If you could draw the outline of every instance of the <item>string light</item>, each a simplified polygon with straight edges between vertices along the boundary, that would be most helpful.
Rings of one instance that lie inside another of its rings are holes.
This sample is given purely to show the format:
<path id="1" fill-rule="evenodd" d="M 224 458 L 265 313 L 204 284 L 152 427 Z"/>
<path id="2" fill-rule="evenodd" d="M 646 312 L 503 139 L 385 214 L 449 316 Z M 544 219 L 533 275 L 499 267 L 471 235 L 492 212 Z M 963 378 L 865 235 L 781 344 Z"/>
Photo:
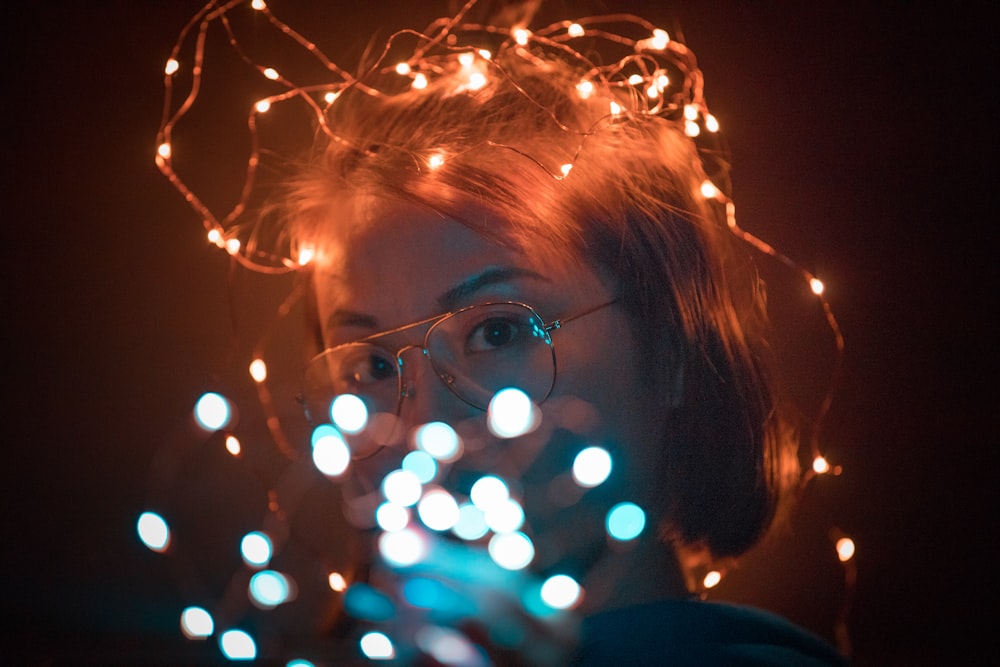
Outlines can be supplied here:
<path id="1" fill-rule="evenodd" d="M 702 77 L 689 50 L 660 29 L 637 20 L 648 37 L 635 40 L 603 29 L 598 18 L 559 23 L 533 32 L 523 27 L 495 31 L 501 42 L 496 51 L 460 43 L 464 27 L 458 20 L 425 37 L 423 45 L 443 45 L 444 56 L 421 46 L 408 58 L 390 66 L 378 62 L 376 68 L 410 78 L 409 89 L 420 91 L 450 73 L 436 64 L 450 55 L 462 70 L 454 89 L 457 93 L 472 93 L 489 85 L 496 71 L 493 56 L 516 44 L 515 51 L 531 63 L 533 49 L 550 49 L 585 62 L 585 56 L 568 46 L 567 38 L 591 37 L 629 46 L 635 53 L 591 71 L 575 87 L 581 99 L 605 99 L 613 122 L 637 122 L 654 115 L 675 123 L 693 143 L 719 132 L 719 120 L 709 112 L 702 96 Z M 351 86 L 375 96 L 392 96 L 394 92 L 365 85 L 331 61 L 314 45 L 278 19 L 262 0 L 253 0 L 251 7 L 262 14 L 260 26 L 270 25 L 299 44 L 329 72 L 328 84 L 300 88 L 279 74 L 279 68 L 291 77 L 291 69 L 253 65 L 264 84 L 271 86 L 249 109 L 250 150 L 241 198 L 226 212 L 215 214 L 173 169 L 172 137 L 198 98 L 208 25 L 225 20 L 227 12 L 244 2 L 234 1 L 208 4 L 183 32 L 164 68 L 166 96 L 155 152 L 156 165 L 203 220 L 208 240 L 244 265 L 263 273 L 281 273 L 309 265 L 316 258 L 313 247 L 299 247 L 294 257 L 240 240 L 254 211 L 250 204 L 262 154 L 253 115 L 267 113 L 277 105 L 300 102 L 313 112 L 319 129 L 336 141 L 346 141 L 327 125 L 323 102 L 329 107 Z M 504 479 L 484 475 L 464 498 L 434 485 L 440 470 L 464 455 L 466 445 L 450 426 L 439 422 L 417 428 L 410 439 L 421 456 L 386 476 L 381 488 L 387 502 L 381 504 L 379 551 L 388 562 L 401 566 L 418 562 L 428 554 L 416 520 L 432 531 L 449 531 L 464 540 L 482 540 L 492 531 L 487 552 L 500 567 L 513 570 L 526 568 L 534 558 L 534 544 L 523 528 L 524 510 Z M 820 409 L 816 424 L 825 416 L 840 367 L 844 339 L 824 295 L 823 283 L 767 244 L 739 227 L 725 177 L 701 184 L 700 195 L 724 208 L 727 227 L 746 243 L 800 273 L 819 300 L 834 336 L 837 356 L 831 390 Z M 312 464 L 329 478 L 338 478 L 351 467 L 351 450 L 343 434 L 351 431 L 350 425 L 330 415 L 339 428 L 315 429 L 312 440 Z M 634 503 L 622 502 L 607 513 L 605 526 L 611 539 L 628 542 L 645 531 L 645 512 Z M 523 438 L 539 426 L 540 412 L 530 402 L 504 417 L 492 417 L 498 438 Z M 172 536 L 163 517 L 147 511 L 139 521 L 140 540 L 153 551 L 165 552 Z M 228 630 L 219 636 L 220 646 L 229 659 L 253 659 L 258 652 L 254 639 L 241 630 Z M 574 465 L 573 478 L 583 489 L 599 485 L 611 474 L 610 453 L 594 447 L 607 455 L 607 462 Z M 231 428 L 235 405 L 218 395 L 226 409 L 197 411 L 197 422 L 208 431 Z M 369 659 L 392 659 L 396 654 L 395 643 L 382 633 L 369 633 L 360 643 Z M 256 355 L 248 368 L 266 407 L 268 377 L 266 360 Z M 809 444 L 813 453 L 813 474 L 837 472 L 819 452 L 816 428 Z M 854 542 L 841 536 L 834 545 L 844 568 L 853 568 Z M 185 637 L 204 638 L 204 618 L 192 611 Z M 329 589 L 340 594 L 349 590 L 345 576 L 333 570 L 328 576 Z M 272 412 L 267 422 L 283 454 L 293 449 L 281 444 L 283 436 Z M 225 434 L 225 448 L 234 458 L 243 452 L 236 435 Z M 719 585 L 723 571 L 710 570 L 701 581 L 705 590 Z M 446 165 L 443 151 L 425 157 L 431 173 Z M 570 160 L 549 175 L 558 179 L 569 178 L 575 164 Z M 717 151 L 712 144 L 697 144 L 707 163 Z M 240 36 L 230 24 L 227 28 L 232 46 L 240 51 Z M 271 574 L 260 580 L 262 591 L 281 579 Z M 188 90 L 175 101 L 172 90 L 187 80 Z M 624 84 L 635 88 L 635 97 L 617 94 Z M 282 596 L 262 594 L 264 605 Z M 191 77 L 173 77 L 182 67 Z M 183 50 L 193 42 L 193 54 Z"/>

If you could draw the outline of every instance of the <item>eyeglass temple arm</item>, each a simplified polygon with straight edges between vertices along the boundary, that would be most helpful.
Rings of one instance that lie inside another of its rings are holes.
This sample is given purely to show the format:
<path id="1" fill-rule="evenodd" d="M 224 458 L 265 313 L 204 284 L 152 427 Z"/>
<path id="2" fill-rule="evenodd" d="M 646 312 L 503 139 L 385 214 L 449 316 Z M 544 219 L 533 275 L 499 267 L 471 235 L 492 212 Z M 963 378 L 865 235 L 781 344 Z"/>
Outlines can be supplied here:
<path id="1" fill-rule="evenodd" d="M 569 322 L 583 317 L 604 308 L 616 303 L 620 300 L 616 298 L 609 301 L 605 302 L 569 317 L 555 320 L 544 327 L 545 332 L 549 332 L 557 330 Z"/>

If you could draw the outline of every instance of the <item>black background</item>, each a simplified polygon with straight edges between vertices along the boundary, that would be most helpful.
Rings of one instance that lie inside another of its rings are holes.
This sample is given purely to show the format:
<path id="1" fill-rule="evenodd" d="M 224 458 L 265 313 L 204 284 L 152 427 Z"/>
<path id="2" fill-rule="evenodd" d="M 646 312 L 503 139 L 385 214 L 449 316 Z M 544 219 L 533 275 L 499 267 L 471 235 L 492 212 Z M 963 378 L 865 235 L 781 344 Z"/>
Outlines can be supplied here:
<path id="1" fill-rule="evenodd" d="M 812 484 L 793 530 L 778 547 L 755 556 L 720 589 L 718 597 L 758 602 L 828 636 L 845 588 L 838 566 L 830 557 L 826 531 L 835 525 L 857 540 L 857 588 L 849 620 L 857 665 L 945 664 L 960 656 L 987 656 L 995 563 L 988 546 L 997 527 L 993 506 L 997 462 L 995 320 L 996 131 L 994 22 L 983 4 L 836 3 L 812 2 L 609 3 L 609 9 L 640 12 L 672 31 L 679 25 L 707 76 L 707 98 L 730 140 L 740 222 L 822 277 L 847 341 L 844 372 L 822 442 L 826 453 L 844 472 Z M 2 447 L 2 652 L 27 665 L 183 661 L 176 619 L 183 602 L 164 567 L 135 539 L 134 522 L 144 505 L 154 455 L 184 419 L 195 397 L 218 380 L 231 331 L 225 309 L 226 257 L 206 244 L 199 221 L 156 169 L 152 159 L 162 100 L 162 67 L 177 34 L 199 2 L 86 2 L 59 1 L 5 7 L 3 50 L 3 211 L 4 423 Z M 363 9 L 334 9 L 345 52 L 356 55 L 376 26 L 422 26 L 445 7 L 414 10 L 406 3 L 371 2 Z M 819 314 L 806 305 L 794 306 L 785 316 L 815 329 L 799 361 L 823 371 L 830 355 Z"/>

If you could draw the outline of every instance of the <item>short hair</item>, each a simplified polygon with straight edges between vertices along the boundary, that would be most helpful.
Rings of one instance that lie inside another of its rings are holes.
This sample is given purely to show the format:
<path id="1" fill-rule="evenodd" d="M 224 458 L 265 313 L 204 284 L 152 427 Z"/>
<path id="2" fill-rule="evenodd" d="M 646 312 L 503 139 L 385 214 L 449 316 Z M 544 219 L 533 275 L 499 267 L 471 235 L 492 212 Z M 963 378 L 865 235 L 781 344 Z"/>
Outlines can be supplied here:
<path id="1" fill-rule="evenodd" d="M 324 135 L 312 159 L 290 183 L 278 208 L 294 247 L 320 243 L 324 235 L 341 233 L 358 221 L 335 219 L 336 202 L 398 200 L 424 206 L 526 254 L 583 260 L 614 280 L 644 358 L 659 380 L 657 387 L 669 416 L 662 446 L 663 533 L 677 545 L 705 547 L 716 557 L 739 556 L 757 542 L 772 523 L 778 504 L 797 471 L 796 451 L 783 426 L 768 369 L 762 299 L 756 273 L 747 269 L 747 255 L 726 226 L 724 206 L 700 192 L 706 176 L 699 150 L 684 130 L 683 119 L 637 112 L 639 101 L 609 87 L 587 96 L 578 87 L 588 72 L 563 59 L 524 58 L 510 50 L 491 59 L 474 56 L 489 76 L 483 85 L 470 86 L 456 52 L 437 62 L 441 74 L 424 88 L 373 96 L 359 86 L 346 88 L 325 117 L 331 136 Z M 612 100 L 621 111 L 608 112 Z M 470 209 L 490 214 L 469 216 Z M 498 229 L 485 221 L 503 221 Z"/>

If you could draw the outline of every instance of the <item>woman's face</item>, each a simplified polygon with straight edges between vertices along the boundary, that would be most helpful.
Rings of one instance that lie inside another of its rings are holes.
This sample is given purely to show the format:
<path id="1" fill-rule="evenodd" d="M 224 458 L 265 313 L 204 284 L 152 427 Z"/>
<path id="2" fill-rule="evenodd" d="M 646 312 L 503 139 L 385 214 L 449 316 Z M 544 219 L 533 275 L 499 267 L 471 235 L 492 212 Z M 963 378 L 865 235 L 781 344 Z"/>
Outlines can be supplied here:
<path id="1" fill-rule="evenodd" d="M 426 422 L 441 421 L 453 425 L 466 440 L 465 452 L 440 484 L 462 486 L 463 473 L 498 474 L 518 485 L 527 518 L 525 531 L 533 534 L 538 546 L 537 564 L 543 569 L 575 559 L 579 567 L 605 543 L 604 514 L 612 504 L 627 500 L 640 504 L 654 526 L 662 412 L 634 340 L 630 321 L 616 302 L 568 322 L 552 333 L 557 370 L 551 393 L 541 405 L 541 425 L 534 434 L 513 440 L 499 440 L 488 434 L 485 412 L 460 399 L 440 380 L 419 348 L 402 353 L 402 372 L 408 395 L 399 402 L 400 437 L 369 459 L 356 462 L 354 469 L 369 490 L 377 490 L 383 476 L 395 468 L 411 447 L 406 434 Z M 320 323 L 327 348 L 462 308 L 489 302 L 515 301 L 530 305 L 546 323 L 576 315 L 615 300 L 617 287 L 581 261 L 542 265 L 528 255 L 496 244 L 455 221 L 413 205 L 395 205 L 330 249 L 339 265 L 316 269 L 315 285 Z M 596 443 L 612 453 L 614 465 L 611 477 L 600 487 L 586 491 L 573 485 L 568 474 L 577 452 Z M 392 353 L 407 346 L 421 347 L 427 324 L 387 335 L 377 341 Z"/>

